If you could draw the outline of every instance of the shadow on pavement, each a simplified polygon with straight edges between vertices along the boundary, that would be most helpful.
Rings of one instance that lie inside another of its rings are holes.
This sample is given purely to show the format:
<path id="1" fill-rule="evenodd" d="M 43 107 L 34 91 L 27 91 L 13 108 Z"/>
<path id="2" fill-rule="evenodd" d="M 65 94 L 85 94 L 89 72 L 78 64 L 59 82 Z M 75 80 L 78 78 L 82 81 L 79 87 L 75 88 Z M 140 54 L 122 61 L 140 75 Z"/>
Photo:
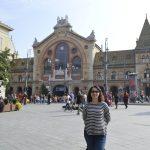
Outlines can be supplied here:
<path id="1" fill-rule="evenodd" d="M 75 114 L 70 114 L 66 115 L 58 115 L 48 116 L 51 117 L 63 117 L 66 116 L 64 117 L 71 116 L 75 116 Z"/>
<path id="2" fill-rule="evenodd" d="M 150 115 L 150 112 L 143 112 L 139 113 L 136 113 L 135 116 L 139 116 Z"/>
<path id="3" fill-rule="evenodd" d="M 149 128 L 150 124 L 145 124 L 135 123 L 136 125 L 143 126 L 148 126 Z"/>

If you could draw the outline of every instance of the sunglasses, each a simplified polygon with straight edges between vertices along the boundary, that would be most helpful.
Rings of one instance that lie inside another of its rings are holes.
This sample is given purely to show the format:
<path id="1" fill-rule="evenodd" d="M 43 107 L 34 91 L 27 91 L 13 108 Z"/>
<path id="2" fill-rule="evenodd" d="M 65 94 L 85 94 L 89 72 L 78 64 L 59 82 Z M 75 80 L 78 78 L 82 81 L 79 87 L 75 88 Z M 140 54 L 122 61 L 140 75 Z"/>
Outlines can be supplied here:
<path id="1" fill-rule="evenodd" d="M 93 91 L 95 90 L 91 91 L 91 93 L 99 93 L 101 91 Z"/>

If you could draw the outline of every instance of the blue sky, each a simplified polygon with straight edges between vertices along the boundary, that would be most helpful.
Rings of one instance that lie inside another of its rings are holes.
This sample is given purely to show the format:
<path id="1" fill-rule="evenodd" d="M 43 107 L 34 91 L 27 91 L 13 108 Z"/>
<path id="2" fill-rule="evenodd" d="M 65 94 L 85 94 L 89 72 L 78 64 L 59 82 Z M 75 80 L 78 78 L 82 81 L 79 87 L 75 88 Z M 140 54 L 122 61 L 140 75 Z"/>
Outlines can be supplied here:
<path id="1" fill-rule="evenodd" d="M 0 21 L 7 24 L 11 26 L 15 30 L 9 35 L 12 35 L 16 50 L 19 52 L 20 57 L 26 57 L 27 51 L 32 48 L 32 44 L 35 37 L 40 41 L 47 37 L 47 36 L 53 32 L 53 28 L 57 21 L 57 16 L 65 18 L 65 15 L 68 15 L 70 24 L 72 25 L 74 31 L 83 36 L 86 37 L 94 30 L 98 46 L 104 45 L 105 38 L 108 38 L 108 48 L 111 50 L 120 50 L 133 49 L 135 48 L 136 40 L 139 36 L 144 23 L 145 18 L 147 12 L 147 17 L 150 22 L 150 0 L 0 0 Z"/>

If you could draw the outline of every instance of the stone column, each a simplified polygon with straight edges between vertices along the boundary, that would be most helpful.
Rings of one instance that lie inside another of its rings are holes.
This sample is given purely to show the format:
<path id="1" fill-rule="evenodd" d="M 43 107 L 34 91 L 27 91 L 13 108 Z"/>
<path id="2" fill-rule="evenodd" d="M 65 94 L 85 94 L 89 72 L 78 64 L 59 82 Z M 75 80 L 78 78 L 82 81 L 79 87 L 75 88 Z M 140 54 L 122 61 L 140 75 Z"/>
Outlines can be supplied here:
<path id="1" fill-rule="evenodd" d="M 55 66 L 56 65 L 52 64 L 52 79 L 55 79 Z"/>

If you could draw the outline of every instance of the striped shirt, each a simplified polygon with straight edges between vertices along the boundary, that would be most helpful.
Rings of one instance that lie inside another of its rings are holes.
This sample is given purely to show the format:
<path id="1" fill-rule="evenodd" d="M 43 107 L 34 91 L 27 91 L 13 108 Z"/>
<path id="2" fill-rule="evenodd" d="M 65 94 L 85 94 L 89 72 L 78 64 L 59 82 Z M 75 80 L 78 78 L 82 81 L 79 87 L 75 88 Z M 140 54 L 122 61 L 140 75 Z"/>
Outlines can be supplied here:
<path id="1" fill-rule="evenodd" d="M 107 131 L 107 124 L 109 123 L 110 119 L 110 114 L 108 105 L 104 102 L 100 102 L 99 104 L 95 104 L 89 103 L 85 105 L 83 112 L 83 118 L 85 125 L 85 131 L 86 131 L 88 135 L 106 135 Z"/>

